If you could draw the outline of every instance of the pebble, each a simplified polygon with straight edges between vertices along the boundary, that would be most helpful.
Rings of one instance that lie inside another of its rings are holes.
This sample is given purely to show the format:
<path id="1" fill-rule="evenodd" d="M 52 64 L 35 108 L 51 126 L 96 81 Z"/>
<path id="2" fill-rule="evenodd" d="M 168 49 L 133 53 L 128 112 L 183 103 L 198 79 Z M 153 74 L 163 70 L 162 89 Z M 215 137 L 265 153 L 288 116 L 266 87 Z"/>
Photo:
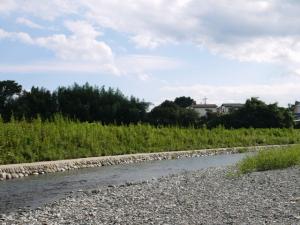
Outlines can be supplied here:
<path id="1" fill-rule="evenodd" d="M 34 210 L 7 213 L 1 217 L 1 223 L 6 224 L 85 224 L 170 224 L 174 225 L 193 224 L 213 225 L 222 224 L 239 224 L 244 225 L 271 224 L 275 225 L 292 224 L 300 224 L 300 204 L 291 204 L 291 200 L 298 203 L 300 194 L 300 166 L 288 169 L 253 173 L 237 177 L 229 177 L 228 174 L 233 168 L 212 168 L 191 172 L 184 172 L 145 182 L 127 183 L 131 185 L 112 186 L 115 188 L 95 189 L 78 195 L 74 193 L 68 197 Z"/>

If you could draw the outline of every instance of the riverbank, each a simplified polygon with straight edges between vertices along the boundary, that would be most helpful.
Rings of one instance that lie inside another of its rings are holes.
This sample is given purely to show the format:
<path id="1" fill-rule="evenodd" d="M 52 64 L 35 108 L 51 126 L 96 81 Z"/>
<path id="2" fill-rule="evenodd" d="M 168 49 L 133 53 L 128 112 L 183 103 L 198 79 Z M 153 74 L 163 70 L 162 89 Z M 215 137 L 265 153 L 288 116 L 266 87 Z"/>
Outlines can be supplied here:
<path id="1" fill-rule="evenodd" d="M 130 184 L 82 192 L 35 210 L 11 213 L 0 216 L 2 224 L 77 224 L 240 224 L 254 225 L 259 224 L 299 224 L 300 220 L 300 186 L 300 167 L 288 168 L 290 169 L 260 172 L 256 172 L 236 178 L 228 177 L 228 168 L 213 168 L 192 172 L 187 172 L 161 178 L 155 181 Z"/>
<path id="2" fill-rule="evenodd" d="M 234 148 L 224 148 L 208 149 L 188 151 L 177 151 L 167 152 L 153 153 L 133 154 L 114 156 L 94 157 L 90 158 L 86 158 L 67 160 L 63 160 L 44 162 L 28 163 L 20 164 L 4 165 L 0 165 L 0 181 L 20 178 L 31 175 L 39 175 L 47 173 L 62 172 L 66 170 L 70 170 L 83 168 L 96 167 L 111 165 L 135 163 L 143 161 L 163 160 L 170 159 L 174 159 L 188 157 L 197 157 L 209 155 L 226 154 L 231 154 L 243 152 L 256 151 L 262 149 L 276 148 L 290 145 L 268 145 L 266 146 L 236 147 Z"/>
<path id="3" fill-rule="evenodd" d="M 103 125 L 99 123 L 87 123 L 69 120 L 61 117 L 57 117 L 52 121 L 42 121 L 38 119 L 29 122 L 25 121 L 12 121 L 8 123 L 3 123 L 0 118 L 0 165 L 10 164 L 60 160 L 93 157 L 132 154 L 142 153 L 190 150 L 200 149 L 229 148 L 240 146 L 244 147 L 262 145 L 300 144 L 300 129 L 277 128 L 263 129 L 244 128 L 238 129 L 225 129 L 221 127 L 211 129 L 190 127 L 186 128 L 173 126 L 169 127 L 156 127 L 145 124 L 129 125 Z"/>

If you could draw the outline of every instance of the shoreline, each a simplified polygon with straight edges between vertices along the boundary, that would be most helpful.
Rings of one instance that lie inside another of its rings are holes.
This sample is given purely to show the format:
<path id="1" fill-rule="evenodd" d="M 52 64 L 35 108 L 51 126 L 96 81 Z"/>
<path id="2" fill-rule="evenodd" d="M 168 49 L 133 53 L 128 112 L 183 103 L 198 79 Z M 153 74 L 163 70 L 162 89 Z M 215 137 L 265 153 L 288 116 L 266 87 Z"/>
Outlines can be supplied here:
<path id="1" fill-rule="evenodd" d="M 193 157 L 198 157 L 211 155 L 228 154 L 234 154 L 244 152 L 253 152 L 264 149 L 286 147 L 293 145 L 265 145 L 263 146 L 233 147 L 225 148 L 204 149 L 198 150 L 174 151 L 162 152 L 148 153 L 128 154 L 124 155 L 108 156 L 94 157 L 74 159 L 51 161 L 28 163 L 16 164 L 0 165 L 0 181 L 20 178 L 32 175 L 39 175 L 47 173 L 62 172 L 68 170 L 81 169 L 79 168 L 99 167 L 113 165 L 135 163 L 146 161 L 163 160 L 184 158 Z"/>

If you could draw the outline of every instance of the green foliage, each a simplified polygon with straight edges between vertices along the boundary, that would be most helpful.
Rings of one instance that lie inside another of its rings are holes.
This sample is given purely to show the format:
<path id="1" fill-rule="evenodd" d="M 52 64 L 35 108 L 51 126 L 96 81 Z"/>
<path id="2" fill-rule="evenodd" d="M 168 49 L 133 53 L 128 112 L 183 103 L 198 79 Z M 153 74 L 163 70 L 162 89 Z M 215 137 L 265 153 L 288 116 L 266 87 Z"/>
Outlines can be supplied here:
<path id="1" fill-rule="evenodd" d="M 14 95 L 20 94 L 21 90 L 22 90 L 22 86 L 18 84 L 14 81 L 10 80 L 5 80 L 7 81 L 0 81 L 0 100 L 1 104 L 3 104 L 7 101 L 11 99 Z"/>
<path id="2" fill-rule="evenodd" d="M 260 145 L 271 144 L 285 144 L 300 143 L 300 131 L 292 129 L 245 129 L 227 130 L 221 127 L 216 128 L 211 130 L 205 129 L 170 127 L 155 127 L 150 125 L 142 124 L 121 126 L 113 125 L 103 125 L 99 123 L 91 123 L 74 121 L 64 118 L 60 115 L 56 115 L 52 121 L 43 121 L 40 117 L 30 122 L 23 120 L 19 121 L 13 120 L 7 124 L 0 120 L 0 164 L 17 163 L 50 160 L 67 159 L 85 157 L 111 155 L 117 155 L 133 153 L 153 152 L 200 149 L 207 148 L 226 147 Z"/>
<path id="3" fill-rule="evenodd" d="M 149 105 L 150 104 L 133 97 L 129 99 L 122 94 L 119 90 L 115 90 L 111 88 L 105 89 L 103 85 L 100 89 L 98 86 L 92 87 L 87 82 L 84 86 L 80 86 L 76 84 L 70 87 L 59 87 L 54 94 L 57 98 L 58 106 L 58 112 L 65 116 L 82 121 L 86 121 L 90 122 L 97 121 L 107 124 L 113 123 L 122 124 L 137 123 L 144 120 L 146 115 L 146 111 Z"/>
<path id="4" fill-rule="evenodd" d="M 121 125 L 126 124 L 149 123 L 156 126 L 160 126 L 203 127 L 214 128 L 220 125 L 226 128 L 248 128 L 252 127 L 257 128 L 289 128 L 294 126 L 293 115 L 289 109 L 278 107 L 276 103 L 268 105 L 256 98 L 252 98 L 246 101 L 245 106 L 227 115 L 219 115 L 218 113 L 208 112 L 206 116 L 201 118 L 193 109 L 187 107 L 196 102 L 192 98 L 183 96 L 175 99 L 175 101 L 165 101 L 158 106 L 153 108 L 149 114 L 147 111 L 150 103 L 138 99 L 133 97 L 129 98 L 125 96 L 117 89 L 93 86 L 87 83 L 83 85 L 75 84 L 69 87 L 59 87 L 56 91 L 52 92 L 43 88 L 32 87 L 30 91 L 22 90 L 22 86 L 13 81 L 8 80 L 6 81 L 0 81 L 0 115 L 5 122 L 9 121 L 12 117 L 18 120 L 25 119 L 29 121 L 40 116 L 43 121 L 52 119 L 55 114 L 60 114 L 66 117 L 83 122 L 100 122 L 103 124 L 114 124 Z"/>
<path id="5" fill-rule="evenodd" d="M 191 106 L 191 105 L 196 103 L 195 100 L 194 101 L 191 97 L 187 97 L 183 96 L 181 97 L 179 97 L 175 98 L 174 103 L 183 108 L 185 108 Z"/>
<path id="6" fill-rule="evenodd" d="M 32 87 L 30 91 L 23 91 L 22 95 L 17 99 L 14 103 L 13 111 L 15 116 L 20 119 L 21 117 L 30 119 L 35 118 L 39 115 L 44 119 L 44 120 L 52 117 L 57 111 L 57 102 L 55 97 L 50 91 L 43 88 L 33 87 Z"/>
<path id="7" fill-rule="evenodd" d="M 7 81 L 0 81 L 0 114 L 3 119 L 9 119 L 11 116 L 13 102 L 15 97 L 20 94 L 22 90 L 22 86 L 18 84 L 14 81 L 10 80 L 5 80 Z"/>
<path id="8" fill-rule="evenodd" d="M 261 150 L 260 152 L 253 156 L 249 156 L 247 157 L 238 164 L 238 168 L 240 173 L 247 173 L 257 171 L 262 171 L 276 169 L 281 169 L 286 168 L 297 165 L 300 165 L 300 146 L 296 146 L 294 147 L 279 149 Z"/>
<path id="9" fill-rule="evenodd" d="M 30 91 L 25 91 L 21 92 L 22 87 L 13 81 L 0 81 L 0 114 L 5 121 L 9 121 L 12 115 L 19 120 L 23 118 L 30 120 L 37 118 L 38 114 L 44 120 L 51 119 L 57 113 L 76 120 L 92 122 L 96 121 L 106 124 L 114 123 L 119 124 L 124 124 L 137 123 L 145 120 L 149 103 L 145 102 L 133 97 L 129 98 L 125 97 L 119 90 L 115 90 L 111 88 L 106 89 L 103 87 L 91 86 L 87 83 L 81 86 L 75 83 L 73 86 L 67 87 L 59 87 L 55 92 L 51 92 L 43 88 L 32 87 Z M 18 97 L 12 98 L 17 95 L 20 95 Z"/>
<path id="10" fill-rule="evenodd" d="M 194 110 L 182 108 L 175 103 L 171 101 L 166 100 L 160 105 L 152 109 L 148 117 L 150 123 L 154 125 L 165 125 L 163 126 L 175 125 L 187 127 L 190 126 L 197 126 L 199 119 L 198 115 Z"/>
<path id="11" fill-rule="evenodd" d="M 230 114 L 225 115 L 217 116 L 207 121 L 208 127 L 215 127 L 219 125 L 222 125 L 227 128 L 242 128 L 240 127 L 248 128 L 252 127 L 255 128 L 286 128 L 293 127 L 294 123 L 293 120 L 293 116 L 290 110 L 285 108 L 279 107 L 278 108 L 277 103 L 268 105 L 261 101 L 256 98 L 251 98 L 246 101 L 245 106 L 240 109 L 235 111 Z"/>

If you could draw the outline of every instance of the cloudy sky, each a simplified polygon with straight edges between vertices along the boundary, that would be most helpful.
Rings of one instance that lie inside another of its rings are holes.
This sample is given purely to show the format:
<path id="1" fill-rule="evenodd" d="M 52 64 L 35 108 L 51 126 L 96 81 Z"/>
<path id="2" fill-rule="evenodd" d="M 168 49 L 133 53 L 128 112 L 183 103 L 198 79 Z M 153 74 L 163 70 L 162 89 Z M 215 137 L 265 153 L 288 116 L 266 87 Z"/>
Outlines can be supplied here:
<path id="1" fill-rule="evenodd" d="M 76 82 L 80 84 L 87 82 L 94 85 L 118 88 L 127 95 L 133 95 L 157 104 L 166 99 L 172 99 L 177 96 L 190 96 L 200 103 L 205 96 L 209 103 L 242 102 L 253 95 L 267 102 L 276 102 L 284 106 L 300 99 L 300 1 L 294 0 L 133 0 L 0 0 L 0 80 L 9 79 L 15 80 L 27 89 L 34 85 L 54 90 L 58 85 L 70 85 Z"/>

